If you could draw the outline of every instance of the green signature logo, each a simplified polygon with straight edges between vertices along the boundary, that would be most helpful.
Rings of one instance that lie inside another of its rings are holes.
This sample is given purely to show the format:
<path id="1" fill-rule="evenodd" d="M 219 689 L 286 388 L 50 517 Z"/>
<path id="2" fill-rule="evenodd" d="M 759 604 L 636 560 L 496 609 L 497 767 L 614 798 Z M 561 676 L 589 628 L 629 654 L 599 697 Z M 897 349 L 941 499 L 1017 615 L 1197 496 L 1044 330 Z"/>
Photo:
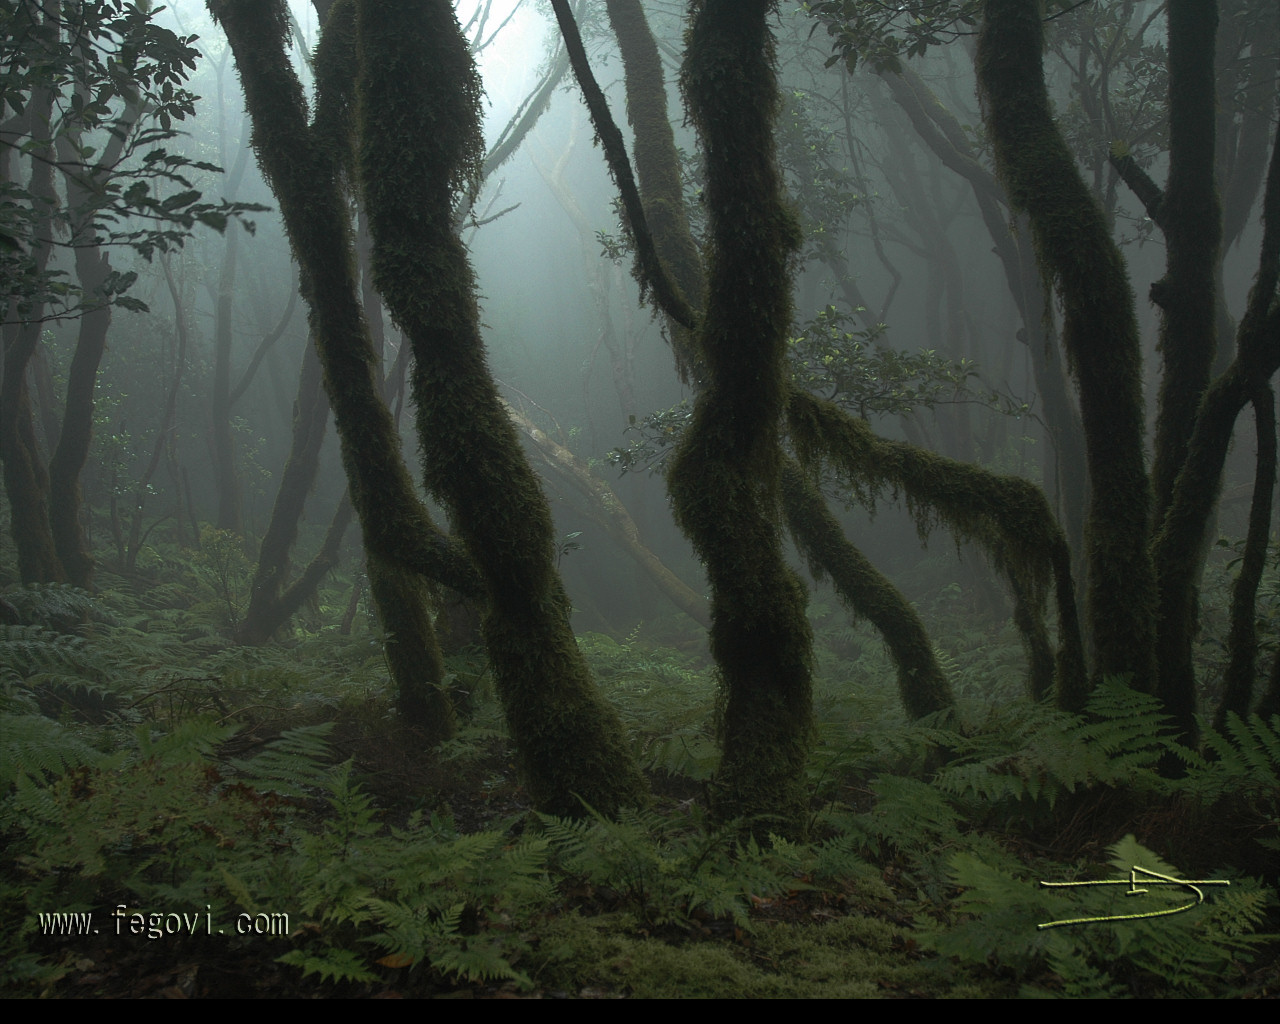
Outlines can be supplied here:
<path id="1" fill-rule="evenodd" d="M 1231 883 L 1226 880 L 1192 880 L 1176 878 L 1135 865 L 1130 870 L 1129 879 L 1057 882 L 1040 880 L 1040 886 L 1048 888 L 1077 888 L 1122 885 L 1130 886 L 1125 896 L 1141 896 L 1151 891 L 1147 887 L 1170 886 L 1182 887 L 1194 894 L 1194 898 L 1184 904 L 1165 909 L 1131 914 L 1075 918 L 1047 922 L 1036 925 L 1038 930 L 1075 925 L 1156 918 L 1184 912 L 1204 902 L 1203 887 L 1216 886 L 1227 886 Z M 1138 875 L 1142 876 L 1140 888 Z"/>

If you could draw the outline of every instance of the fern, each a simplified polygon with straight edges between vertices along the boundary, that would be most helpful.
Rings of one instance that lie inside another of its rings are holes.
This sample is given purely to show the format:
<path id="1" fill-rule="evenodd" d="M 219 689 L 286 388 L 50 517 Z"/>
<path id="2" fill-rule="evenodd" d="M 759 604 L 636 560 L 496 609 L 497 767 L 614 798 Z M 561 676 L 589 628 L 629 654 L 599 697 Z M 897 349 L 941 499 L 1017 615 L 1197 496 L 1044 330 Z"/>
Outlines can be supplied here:
<path id="1" fill-rule="evenodd" d="M 232 767 L 242 774 L 244 783 L 262 792 L 269 792 L 288 797 L 314 796 L 329 789 L 336 779 L 328 763 L 331 756 L 326 738 L 333 728 L 333 722 L 300 727 L 285 732 L 253 758 L 232 760 Z"/>
<path id="2" fill-rule="evenodd" d="M 1204 746 L 1212 756 L 1208 758 L 1182 748 L 1178 751 L 1190 769 L 1187 785 L 1190 791 L 1210 801 L 1228 794 L 1247 797 L 1267 796 L 1280 802 L 1280 716 L 1272 716 L 1269 723 L 1256 714 L 1245 720 L 1231 712 L 1227 717 L 1228 737 L 1208 727 L 1203 731 Z"/>
<path id="3" fill-rule="evenodd" d="M 14 685 L 40 673 L 70 673 L 76 676 L 95 677 L 99 668 L 83 638 L 51 631 L 41 626 L 0 626 L 0 684 Z"/>
<path id="4" fill-rule="evenodd" d="M 61 632 L 68 632 L 87 622 L 114 623 L 114 618 L 103 610 L 93 596 L 86 591 L 64 583 L 32 583 L 19 590 L 7 592 L 4 599 L 14 606 L 26 623 Z"/>
<path id="5" fill-rule="evenodd" d="M 1159 991 L 1204 996 L 1230 971 L 1251 960 L 1251 950 L 1267 937 L 1252 934 L 1263 920 L 1273 898 L 1266 890 L 1247 880 L 1232 880 L 1229 893 L 1214 892 L 1209 904 L 1166 916 L 1132 917 L 1188 904 L 1189 892 L 1174 886 L 1151 886 L 1137 904 L 1125 898 L 1126 886 L 1084 886 L 1067 889 L 1041 888 L 1035 874 L 1005 856 L 962 853 L 951 858 L 951 880 L 964 890 L 955 902 L 963 917 L 958 923 L 928 938 L 928 944 L 942 955 L 977 964 L 997 963 L 1073 996 L 1105 996 L 1159 982 Z M 1123 880 L 1135 865 L 1173 878 L 1188 877 L 1129 836 L 1110 848 L 1111 865 Z M 1089 923 L 1045 929 L 1036 926 L 1062 920 L 1084 920 Z M 1046 966 L 1059 977 L 1051 983 L 1041 973 Z"/>
<path id="6" fill-rule="evenodd" d="M 543 833 L 555 853 L 558 866 L 590 887 L 616 893 L 647 927 L 674 926 L 688 930 L 700 919 L 729 917 L 742 930 L 751 930 L 749 912 L 753 899 L 773 897 L 802 887 L 800 864 L 811 859 L 809 853 L 775 838 L 766 848 L 751 840 L 744 846 L 736 841 L 739 830 L 733 822 L 709 832 L 697 827 L 679 831 L 654 811 L 623 811 L 616 822 L 600 818 L 573 820 L 541 815 Z"/>
<path id="7" fill-rule="evenodd" d="M 1159 700 L 1129 689 L 1122 680 L 1107 680 L 1095 690 L 1082 717 L 1024 700 L 992 709 L 983 728 L 959 740 L 955 748 L 957 760 L 937 774 L 936 785 L 972 805 L 976 813 L 985 808 L 1006 815 L 1014 812 L 1033 821 L 1041 810 L 1052 810 L 1062 794 L 1099 785 L 1121 786 L 1140 791 L 1168 788 L 1154 771 L 1161 756 L 1174 748 Z"/>
<path id="8" fill-rule="evenodd" d="M 0 715 L 0 792 L 5 792 L 21 778 L 35 780 L 45 776 L 60 776 L 74 768 L 93 764 L 101 759 L 101 754 L 68 728 L 41 715 Z"/>
<path id="9" fill-rule="evenodd" d="M 322 981 L 367 983 L 377 980 L 377 975 L 369 969 L 364 958 L 350 949 L 330 946 L 317 951 L 294 949 L 276 958 L 276 962 L 301 968 L 304 978 L 315 973 Z"/>

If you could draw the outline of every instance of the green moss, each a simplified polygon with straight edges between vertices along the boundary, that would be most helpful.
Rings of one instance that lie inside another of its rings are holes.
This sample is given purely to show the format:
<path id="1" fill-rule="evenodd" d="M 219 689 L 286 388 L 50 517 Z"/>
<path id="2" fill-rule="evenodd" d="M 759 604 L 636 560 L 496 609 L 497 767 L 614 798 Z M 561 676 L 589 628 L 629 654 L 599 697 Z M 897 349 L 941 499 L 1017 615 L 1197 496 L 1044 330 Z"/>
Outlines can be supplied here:
<path id="1" fill-rule="evenodd" d="M 767 18 L 771 3 L 696 3 L 681 82 L 706 160 L 709 227 L 707 307 L 698 340 L 709 374 L 667 478 L 676 516 L 704 562 L 712 592 L 711 648 L 723 677 L 722 758 L 713 789 L 715 809 L 722 819 L 742 820 L 750 830 L 795 836 L 803 832 L 808 807 L 802 779 L 812 734 L 811 641 L 803 589 L 783 559 L 778 525 L 779 427 L 785 400 L 785 348 L 791 317 L 791 264 L 800 233 L 784 199 L 773 134 L 779 104 Z"/>
<path id="2" fill-rule="evenodd" d="M 554 565 L 554 534 L 550 510 L 503 405 L 485 359 L 471 267 L 453 225 L 454 199 L 474 186 L 484 151 L 479 122 L 480 80 L 450 4 L 407 5 L 381 0 L 357 2 L 361 181 L 372 233 L 374 278 L 391 312 L 407 333 L 413 350 L 412 387 L 426 486 L 445 505 L 489 596 L 483 632 L 526 785 L 538 809 L 560 815 L 581 815 L 583 800 L 605 815 L 646 800 L 646 788 L 614 714 L 595 689 L 568 623 L 568 603 Z"/>
<path id="3" fill-rule="evenodd" d="M 641 199 L 658 256 L 666 266 L 680 292 L 696 310 L 703 307 L 705 284 L 700 254 L 690 232 L 684 204 L 680 165 L 667 108 L 667 96 L 661 59 L 639 0 L 607 0 L 606 6 L 624 64 L 628 119 L 634 130 L 634 157 Z M 671 334 L 678 368 L 686 380 L 702 381 L 705 372 L 694 332 L 673 322 Z"/>
<path id="4" fill-rule="evenodd" d="M 1067 544 L 1041 490 L 1026 479 L 993 473 L 981 467 L 951 460 L 912 445 L 878 438 L 868 424 L 811 395 L 795 392 L 788 408 L 788 421 L 801 463 L 813 469 L 826 460 L 868 498 L 886 487 L 902 494 L 923 538 L 938 522 L 944 522 L 959 536 L 982 544 L 1009 582 L 1015 602 L 1015 619 L 1029 652 L 1032 668 L 1031 691 L 1044 692 L 1049 686 L 1048 643 L 1044 620 L 1046 598 L 1052 582 L 1057 603 L 1059 644 L 1054 677 L 1060 705 L 1075 710 L 1086 697 L 1084 665 Z"/>
<path id="5" fill-rule="evenodd" d="M 899 695 L 909 717 L 916 718 L 953 707 L 954 701 L 946 676 L 938 663 L 924 626 L 910 602 L 848 541 L 837 520 L 826 507 L 818 488 L 806 478 L 799 464 L 789 459 L 783 469 L 783 505 L 789 525 L 816 578 L 828 575 L 840 596 L 854 614 L 865 618 L 879 630 L 891 652 L 897 669 Z"/>
<path id="6" fill-rule="evenodd" d="M 1155 579 L 1149 554 L 1151 493 L 1144 462 L 1144 422 L 1140 342 L 1125 263 L 1110 235 L 1103 213 L 1082 179 L 1073 158 L 1053 119 L 1043 71 L 1043 30 L 1039 0 L 988 0 L 976 61 L 986 123 L 992 139 L 999 174 L 1014 207 L 1027 213 L 1040 266 L 1063 302 L 1063 344 L 1079 391 L 1091 490 L 1085 538 L 1089 585 L 1085 612 L 1097 653 L 1094 676 L 1129 673 L 1136 687 L 1149 691 L 1155 686 Z"/>
<path id="7" fill-rule="evenodd" d="M 397 693 L 397 710 L 402 721 L 418 730 L 424 745 L 431 746 L 453 737 L 456 731 L 454 711 L 446 686 L 443 658 L 432 622 L 430 596 L 424 578 L 371 553 L 367 560 L 370 589 L 386 636 L 384 650 Z"/>

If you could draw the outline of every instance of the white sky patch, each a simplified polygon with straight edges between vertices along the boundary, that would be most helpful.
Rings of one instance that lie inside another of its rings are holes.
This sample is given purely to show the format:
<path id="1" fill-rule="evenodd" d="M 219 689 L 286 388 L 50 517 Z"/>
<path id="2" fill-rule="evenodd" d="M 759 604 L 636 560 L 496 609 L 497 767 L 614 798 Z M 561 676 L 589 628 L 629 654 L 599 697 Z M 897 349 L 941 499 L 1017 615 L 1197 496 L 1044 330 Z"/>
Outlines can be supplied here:
<path id="1" fill-rule="evenodd" d="M 539 80 L 538 71 L 545 64 L 547 40 L 551 25 L 537 10 L 537 5 L 529 0 L 461 0 L 456 6 L 459 21 L 474 40 L 480 19 L 469 25 L 478 10 L 489 9 L 483 28 L 484 49 L 476 57 L 486 94 L 485 125 L 486 136 L 491 142 Z"/>

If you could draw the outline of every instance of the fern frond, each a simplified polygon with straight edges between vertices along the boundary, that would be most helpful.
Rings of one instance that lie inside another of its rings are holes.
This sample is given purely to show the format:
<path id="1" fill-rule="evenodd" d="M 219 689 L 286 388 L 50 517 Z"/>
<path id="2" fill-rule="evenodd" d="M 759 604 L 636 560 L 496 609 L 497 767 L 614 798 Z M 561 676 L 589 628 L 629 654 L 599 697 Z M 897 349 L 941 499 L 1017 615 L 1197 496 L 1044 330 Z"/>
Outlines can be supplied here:
<path id="1" fill-rule="evenodd" d="M 300 727 L 284 732 L 253 758 L 232 760 L 232 766 L 244 776 L 243 782 L 263 792 L 274 792 L 287 797 L 313 796 L 329 790 L 333 779 L 330 749 L 326 738 L 335 726 L 333 722 Z"/>
<path id="2" fill-rule="evenodd" d="M 39 715 L 2 715 L 0 722 L 0 790 L 6 790 L 21 777 L 37 780 L 46 775 L 59 776 L 74 768 L 95 763 L 102 755 L 64 725 Z"/>
<path id="3" fill-rule="evenodd" d="M 4 595 L 5 599 L 17 609 L 24 622 L 57 631 L 67 632 L 86 622 L 114 623 L 114 618 L 102 608 L 91 594 L 84 590 L 64 583 L 32 583 L 19 590 L 9 592 Z"/>
<path id="4" fill-rule="evenodd" d="M 377 980 L 377 975 L 369 970 L 363 958 L 354 951 L 340 947 L 329 947 L 319 951 L 294 949 L 277 958 L 276 962 L 300 968 L 304 977 L 317 973 L 322 981 L 345 982 L 369 982 Z"/>

